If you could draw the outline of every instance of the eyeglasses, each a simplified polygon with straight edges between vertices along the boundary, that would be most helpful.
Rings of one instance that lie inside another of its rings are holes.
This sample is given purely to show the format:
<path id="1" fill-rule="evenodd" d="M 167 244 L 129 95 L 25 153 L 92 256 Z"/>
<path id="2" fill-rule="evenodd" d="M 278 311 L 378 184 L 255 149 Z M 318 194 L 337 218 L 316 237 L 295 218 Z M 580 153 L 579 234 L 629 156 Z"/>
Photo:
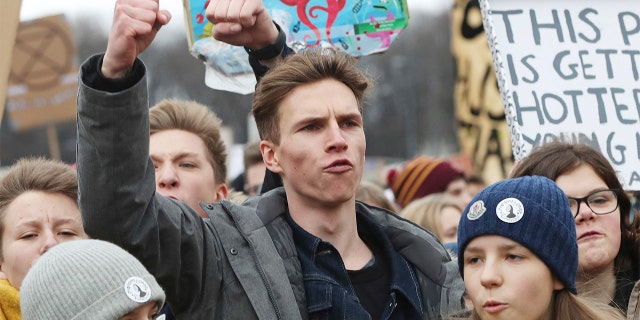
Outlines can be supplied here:
<path id="1" fill-rule="evenodd" d="M 617 198 L 619 191 L 618 189 L 605 190 L 597 191 L 581 198 L 568 197 L 571 211 L 574 215 L 574 219 L 578 214 L 580 209 L 580 205 L 583 201 L 595 215 L 603 215 L 608 214 L 614 211 L 618 208 L 618 203 Z"/>

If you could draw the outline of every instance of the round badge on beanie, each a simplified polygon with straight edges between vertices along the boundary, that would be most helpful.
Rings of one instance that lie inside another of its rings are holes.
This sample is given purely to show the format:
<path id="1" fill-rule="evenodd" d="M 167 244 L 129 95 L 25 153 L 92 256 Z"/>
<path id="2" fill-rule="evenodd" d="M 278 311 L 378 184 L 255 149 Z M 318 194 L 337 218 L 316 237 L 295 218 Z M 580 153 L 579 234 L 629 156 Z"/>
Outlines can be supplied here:
<path id="1" fill-rule="evenodd" d="M 150 300 L 151 294 L 150 296 L 151 291 L 150 287 L 145 280 L 139 277 L 129 277 L 124 283 L 124 289 L 127 296 L 133 301 L 140 303 L 144 303 Z"/>
<path id="2" fill-rule="evenodd" d="M 476 237 L 486 235 L 499 235 L 513 240 L 526 247 L 540 258 L 549 268 L 556 277 L 573 293 L 577 294 L 575 281 L 578 264 L 578 251 L 575 224 L 566 195 L 553 181 L 547 178 L 538 176 L 526 176 L 521 178 L 503 180 L 487 187 L 477 194 L 466 208 L 461 218 L 458 230 L 458 262 L 460 273 L 464 276 L 463 270 L 464 250 L 468 243 Z"/>
<path id="3" fill-rule="evenodd" d="M 159 307 L 164 303 L 165 297 L 164 292 L 155 279 L 136 258 L 115 244 L 99 240 L 74 240 L 57 245 L 44 254 L 32 267 L 25 278 L 20 289 L 20 301 L 23 319 L 37 320 L 62 319 L 80 319 L 113 320 L 121 317 L 140 306 L 152 301 L 157 302 Z"/>

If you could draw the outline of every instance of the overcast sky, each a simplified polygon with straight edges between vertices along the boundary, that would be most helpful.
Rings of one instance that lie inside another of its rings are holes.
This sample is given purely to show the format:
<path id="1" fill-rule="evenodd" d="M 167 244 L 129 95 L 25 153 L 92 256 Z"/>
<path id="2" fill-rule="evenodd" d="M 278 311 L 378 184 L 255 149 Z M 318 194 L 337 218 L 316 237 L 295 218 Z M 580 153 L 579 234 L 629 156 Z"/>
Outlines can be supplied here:
<path id="1" fill-rule="evenodd" d="M 62 13 L 71 17 L 84 12 L 95 13 L 97 17 L 101 17 L 100 22 L 109 25 L 112 17 L 112 9 L 115 1 L 111 0 L 22 0 L 21 20 L 29 20 L 44 16 Z M 452 5 L 453 0 L 407 0 L 410 10 L 432 11 L 436 12 L 450 9 Z M 171 11 L 173 17 L 172 24 L 182 23 L 183 19 L 182 0 L 160 0 L 160 7 Z"/>

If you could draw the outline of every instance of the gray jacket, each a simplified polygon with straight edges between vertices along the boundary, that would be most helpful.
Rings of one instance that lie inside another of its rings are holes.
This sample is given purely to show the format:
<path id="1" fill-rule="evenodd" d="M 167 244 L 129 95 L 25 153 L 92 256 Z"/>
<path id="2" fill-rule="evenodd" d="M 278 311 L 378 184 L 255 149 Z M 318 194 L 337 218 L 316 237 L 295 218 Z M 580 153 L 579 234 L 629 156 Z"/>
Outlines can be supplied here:
<path id="1" fill-rule="evenodd" d="M 148 156 L 149 138 L 148 97 L 145 71 L 132 87 L 112 93 L 91 88 L 85 83 L 86 77 L 95 77 L 99 56 L 94 56 L 83 64 L 80 76 L 77 125 L 78 129 L 77 163 L 79 186 L 79 203 L 87 233 L 92 237 L 113 242 L 123 247 L 139 259 L 158 280 L 164 289 L 172 310 L 178 319 L 307 319 L 305 296 L 301 270 L 289 225 L 285 221 L 286 196 L 282 187 L 240 205 L 225 201 L 214 204 L 200 204 L 211 219 L 203 219 L 192 209 L 186 205 L 155 193 L 155 178 L 154 167 Z M 461 309 L 464 286 L 456 265 L 452 262 L 443 247 L 431 233 L 384 210 L 358 203 L 355 210 L 371 215 L 388 235 L 397 251 L 414 266 L 422 289 L 422 300 L 429 320 Z M 137 67 L 145 69 L 140 60 Z"/>

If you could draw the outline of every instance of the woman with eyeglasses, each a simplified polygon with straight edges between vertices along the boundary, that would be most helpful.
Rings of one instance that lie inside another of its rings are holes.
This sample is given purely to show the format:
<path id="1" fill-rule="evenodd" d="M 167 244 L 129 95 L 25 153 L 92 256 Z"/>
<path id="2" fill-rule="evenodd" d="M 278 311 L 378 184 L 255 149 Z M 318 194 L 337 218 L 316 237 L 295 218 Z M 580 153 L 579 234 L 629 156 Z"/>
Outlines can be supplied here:
<path id="1" fill-rule="evenodd" d="M 625 313 L 634 284 L 640 278 L 640 219 L 635 219 L 632 224 L 629 214 L 631 206 L 630 198 L 624 191 L 611 164 L 600 152 L 586 145 L 556 142 L 536 148 L 512 170 L 511 177 L 538 175 L 554 180 L 567 196 L 575 219 L 579 252 L 579 265 L 577 277 L 577 290 L 579 295 L 585 295 L 611 304 Z"/>

